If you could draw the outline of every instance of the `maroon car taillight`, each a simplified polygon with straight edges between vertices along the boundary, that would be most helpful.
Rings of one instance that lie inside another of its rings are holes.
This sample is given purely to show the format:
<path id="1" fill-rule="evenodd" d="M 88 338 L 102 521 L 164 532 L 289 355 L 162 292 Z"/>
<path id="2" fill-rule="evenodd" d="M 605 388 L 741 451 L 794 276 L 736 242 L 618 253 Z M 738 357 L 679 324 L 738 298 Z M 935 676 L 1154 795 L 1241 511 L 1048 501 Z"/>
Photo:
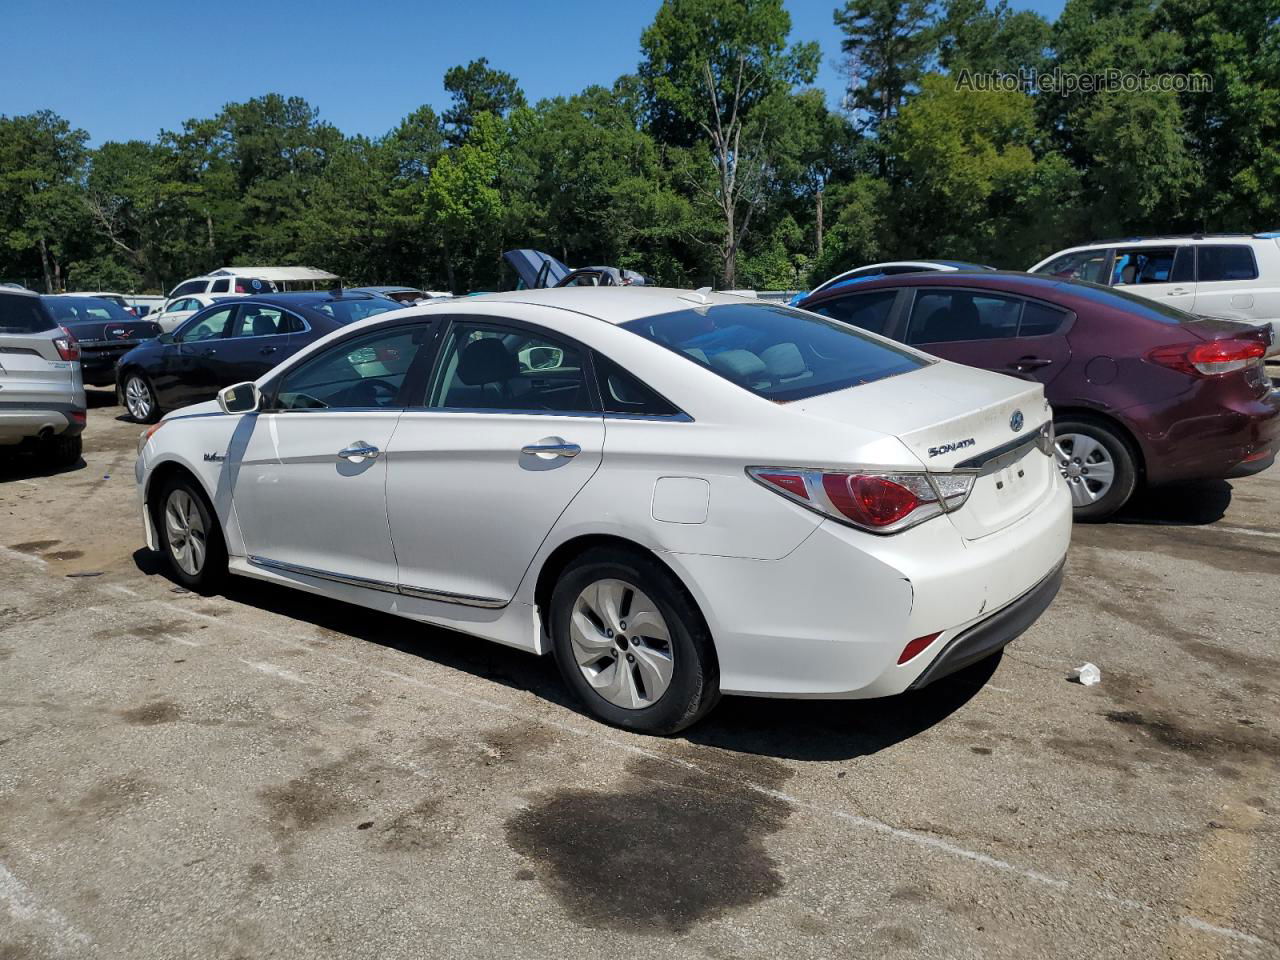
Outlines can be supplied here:
<path id="1" fill-rule="evenodd" d="M 61 359 L 67 361 L 72 361 L 80 359 L 80 349 L 76 338 L 64 327 L 59 327 L 63 335 L 54 339 L 54 344 Z"/>
<path id="2" fill-rule="evenodd" d="M 1260 341 L 1248 339 L 1226 339 L 1160 347 L 1148 352 L 1147 360 L 1192 376 L 1214 376 L 1239 371 L 1256 362 L 1261 363 L 1267 349 Z"/>
<path id="3" fill-rule="evenodd" d="M 967 499 L 975 479 L 974 473 L 931 474 L 903 472 L 869 472 L 773 467 L 747 467 L 748 475 L 763 486 L 802 506 L 846 524 L 877 534 L 896 533 L 940 514 L 958 509 Z"/>

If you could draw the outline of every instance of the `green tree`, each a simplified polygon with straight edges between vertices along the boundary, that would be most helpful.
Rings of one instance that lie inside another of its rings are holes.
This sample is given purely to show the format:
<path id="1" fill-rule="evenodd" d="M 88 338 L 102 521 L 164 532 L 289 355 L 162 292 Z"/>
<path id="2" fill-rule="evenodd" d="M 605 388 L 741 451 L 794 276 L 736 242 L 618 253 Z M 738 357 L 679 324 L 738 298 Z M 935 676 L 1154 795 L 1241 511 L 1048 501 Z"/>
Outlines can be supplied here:
<path id="1" fill-rule="evenodd" d="M 446 71 L 443 85 L 452 98 L 452 105 L 443 115 L 450 144 L 457 146 L 464 142 L 477 116 L 483 112 L 505 117 L 510 111 L 526 106 L 525 96 L 514 75 L 489 67 L 487 58 L 480 57 L 464 66 L 455 66 Z"/>
<path id="2" fill-rule="evenodd" d="M 1033 11 L 1013 11 L 1006 0 L 997 0 L 994 6 L 988 6 L 987 0 L 946 0 L 942 17 L 938 23 L 939 60 L 942 67 L 952 73 L 964 69 L 977 73 L 1017 74 L 1022 71 L 1043 71 L 1049 64 L 1052 27 L 1046 19 Z"/>
<path id="3" fill-rule="evenodd" d="M 934 0 L 850 0 L 834 12 L 834 22 L 844 33 L 841 48 L 846 57 L 850 80 L 845 102 L 846 108 L 863 119 L 863 125 L 874 133 L 889 123 L 915 88 L 935 51 L 937 40 Z"/>

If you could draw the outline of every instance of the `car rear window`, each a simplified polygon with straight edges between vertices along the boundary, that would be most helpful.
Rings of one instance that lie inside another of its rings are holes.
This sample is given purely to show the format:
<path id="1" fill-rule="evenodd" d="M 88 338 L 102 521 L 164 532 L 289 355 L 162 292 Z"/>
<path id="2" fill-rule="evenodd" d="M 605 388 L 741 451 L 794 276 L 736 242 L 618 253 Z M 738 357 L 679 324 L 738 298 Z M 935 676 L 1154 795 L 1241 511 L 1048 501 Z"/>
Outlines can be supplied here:
<path id="1" fill-rule="evenodd" d="M 350 323 L 385 312 L 402 308 L 400 303 L 382 298 L 363 298 L 365 299 L 335 300 L 314 305 L 314 309 L 331 317 L 340 324 Z"/>
<path id="2" fill-rule="evenodd" d="M 648 317 L 622 324 L 623 328 L 662 345 L 759 396 L 779 402 L 789 402 L 879 380 L 921 368 L 932 361 L 874 338 L 856 329 L 816 315 L 776 305 L 743 303 L 713 305 Z"/>
<path id="3" fill-rule="evenodd" d="M 123 308 L 113 301 L 101 298 L 67 297 L 45 297 L 46 303 L 58 323 L 99 322 L 130 322 L 133 318 Z"/>
<path id="4" fill-rule="evenodd" d="M 56 325 L 51 316 L 38 298 L 33 296 L 6 294 L 0 294 L 0 333 L 15 334 L 35 333 L 54 329 Z"/>
<path id="5" fill-rule="evenodd" d="M 1076 281 L 1066 284 L 1070 292 L 1105 307 L 1124 310 L 1164 324 L 1178 324 L 1196 319 L 1193 315 L 1166 304 L 1115 288 L 1110 288 L 1084 281 Z"/>

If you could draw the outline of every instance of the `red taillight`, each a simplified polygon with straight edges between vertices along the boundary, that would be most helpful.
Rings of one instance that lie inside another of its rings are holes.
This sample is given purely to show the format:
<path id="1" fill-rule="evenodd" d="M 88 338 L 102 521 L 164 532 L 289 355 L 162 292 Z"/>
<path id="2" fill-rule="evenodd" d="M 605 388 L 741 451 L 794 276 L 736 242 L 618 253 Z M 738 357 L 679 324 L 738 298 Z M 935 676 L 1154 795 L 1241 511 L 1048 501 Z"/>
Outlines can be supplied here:
<path id="1" fill-rule="evenodd" d="M 87 422 L 87 415 L 86 411 L 80 410 L 72 410 L 69 414 L 70 419 L 77 425 L 84 426 Z"/>
<path id="2" fill-rule="evenodd" d="M 64 327 L 59 327 L 63 336 L 54 338 L 54 343 L 61 359 L 67 361 L 79 360 L 80 356 L 80 350 L 75 337 Z"/>
<path id="3" fill-rule="evenodd" d="M 929 646 L 940 635 L 940 631 L 911 640 L 904 648 L 898 660 L 899 665 L 903 664 L 914 658 Z"/>
<path id="4" fill-rule="evenodd" d="M 1264 357 L 1266 349 L 1259 340 L 1227 339 L 1161 347 L 1147 353 L 1148 360 L 1192 376 L 1213 376 L 1242 370 L 1251 363 Z"/>
<path id="5" fill-rule="evenodd" d="M 757 478 L 775 486 L 795 496 L 805 500 L 810 500 L 803 477 L 798 474 L 774 473 L 762 473 L 755 474 Z"/>
<path id="6" fill-rule="evenodd" d="M 823 487 L 832 504 L 844 515 L 858 524 L 871 527 L 887 527 L 905 518 L 920 506 L 920 500 L 913 492 L 900 484 L 880 476 L 850 474 L 828 473 L 823 475 Z"/>

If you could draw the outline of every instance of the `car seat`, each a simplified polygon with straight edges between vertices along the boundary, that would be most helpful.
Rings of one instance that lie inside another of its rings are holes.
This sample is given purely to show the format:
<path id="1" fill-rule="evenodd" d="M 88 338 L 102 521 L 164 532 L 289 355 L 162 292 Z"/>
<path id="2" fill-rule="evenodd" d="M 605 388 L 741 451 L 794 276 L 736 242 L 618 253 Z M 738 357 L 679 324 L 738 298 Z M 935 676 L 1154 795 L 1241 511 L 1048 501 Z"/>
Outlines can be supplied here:
<path id="1" fill-rule="evenodd" d="M 254 337 L 275 335 L 277 331 L 276 321 L 270 315 L 263 313 L 257 313 L 252 316 L 251 330 Z"/>
<path id="2" fill-rule="evenodd" d="M 489 337 L 472 341 L 466 345 L 459 356 L 454 383 L 450 386 L 445 401 L 445 406 L 483 408 L 500 406 L 510 397 L 510 382 L 519 375 L 518 361 L 507 350 L 504 344 L 496 338 Z"/>

